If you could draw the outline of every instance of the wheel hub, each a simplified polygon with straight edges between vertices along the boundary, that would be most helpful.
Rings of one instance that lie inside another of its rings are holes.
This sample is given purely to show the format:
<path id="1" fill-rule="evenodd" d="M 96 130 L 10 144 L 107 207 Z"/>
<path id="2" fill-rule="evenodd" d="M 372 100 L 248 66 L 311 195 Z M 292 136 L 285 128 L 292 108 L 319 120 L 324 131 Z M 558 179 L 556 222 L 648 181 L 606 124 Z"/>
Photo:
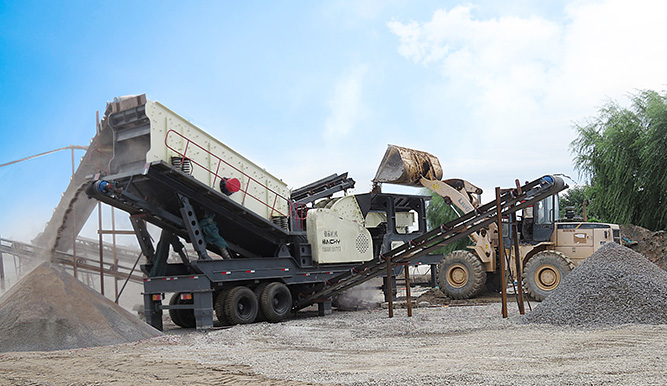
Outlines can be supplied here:
<path id="1" fill-rule="evenodd" d="M 242 299 L 242 300 L 238 302 L 237 308 L 239 315 L 248 315 L 251 311 L 252 308 L 249 303 L 246 299 Z"/>
<path id="2" fill-rule="evenodd" d="M 539 269 L 536 273 L 536 279 L 535 281 L 539 288 L 546 290 L 551 290 L 555 288 L 559 285 L 561 277 L 559 271 L 553 267 L 548 266 L 544 266 Z"/>
<path id="3" fill-rule="evenodd" d="M 449 284 L 453 287 L 458 288 L 465 286 L 468 281 L 468 277 L 469 277 L 467 269 L 461 264 L 458 264 L 451 266 L 448 272 L 447 276 L 447 280 Z"/>

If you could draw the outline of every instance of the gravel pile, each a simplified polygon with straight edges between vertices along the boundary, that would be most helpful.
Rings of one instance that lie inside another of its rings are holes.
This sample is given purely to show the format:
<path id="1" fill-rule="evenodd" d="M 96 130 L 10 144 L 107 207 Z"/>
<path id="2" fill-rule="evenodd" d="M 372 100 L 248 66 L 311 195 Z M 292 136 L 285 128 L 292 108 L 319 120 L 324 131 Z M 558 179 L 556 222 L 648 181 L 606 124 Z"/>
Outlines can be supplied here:
<path id="1" fill-rule="evenodd" d="M 524 317 L 526 322 L 581 326 L 608 326 L 632 323 L 641 324 L 667 324 L 667 271 L 662 270 L 643 256 L 630 249 L 614 243 L 608 243 L 584 261 L 564 279 L 560 286 L 540 304 Z"/>
<path id="2" fill-rule="evenodd" d="M 73 277 L 63 270 L 48 263 L 43 263 L 22 279 L 0 298 L 0 352 L 19 351 L 47 351 L 127 343 L 157 336 L 161 333 Z"/>
<path id="3" fill-rule="evenodd" d="M 641 254 L 654 263 L 663 269 L 667 271 L 667 238 L 664 230 L 654 232 L 648 229 L 639 226 L 631 225 L 621 225 L 621 236 L 625 238 L 624 242 L 629 242 L 628 247 Z"/>

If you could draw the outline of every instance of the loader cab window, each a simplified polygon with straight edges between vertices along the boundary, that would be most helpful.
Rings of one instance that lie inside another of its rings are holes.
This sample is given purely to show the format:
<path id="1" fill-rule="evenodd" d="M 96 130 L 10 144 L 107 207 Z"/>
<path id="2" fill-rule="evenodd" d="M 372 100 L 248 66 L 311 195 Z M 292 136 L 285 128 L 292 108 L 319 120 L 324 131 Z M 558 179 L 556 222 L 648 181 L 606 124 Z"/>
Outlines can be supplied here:
<path id="1" fill-rule="evenodd" d="M 538 202 L 534 207 L 534 211 L 535 221 L 536 224 L 550 224 L 558 220 L 559 211 L 558 198 L 559 196 L 555 195 Z"/>
<path id="2" fill-rule="evenodd" d="M 558 219 L 559 208 L 558 207 L 558 196 L 554 195 L 536 203 L 534 206 L 534 222 L 532 232 L 532 239 L 536 242 L 546 241 L 550 239 L 554 229 L 555 223 Z"/>

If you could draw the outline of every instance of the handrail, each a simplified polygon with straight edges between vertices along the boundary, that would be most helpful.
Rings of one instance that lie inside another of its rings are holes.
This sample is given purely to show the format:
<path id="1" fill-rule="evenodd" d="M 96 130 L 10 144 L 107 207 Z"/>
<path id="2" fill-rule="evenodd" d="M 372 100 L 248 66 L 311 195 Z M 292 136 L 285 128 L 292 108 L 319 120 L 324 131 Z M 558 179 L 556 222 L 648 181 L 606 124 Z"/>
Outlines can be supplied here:
<path id="1" fill-rule="evenodd" d="M 223 177 L 218 174 L 221 162 L 240 173 L 248 179 L 244 190 L 243 188 L 239 189 L 244 193 L 243 204 L 247 196 L 251 197 L 265 206 L 271 209 L 271 216 L 275 212 L 282 216 L 289 217 L 291 215 L 283 213 L 276 208 L 279 197 L 286 202 L 289 209 L 292 205 L 292 200 L 281 195 L 262 183 L 228 162 L 219 157 L 200 145 L 186 137 L 182 134 L 172 129 L 167 132 L 165 136 L 165 146 L 177 154 L 202 168 L 214 176 L 213 187 L 218 179 L 222 180 Z M 191 158 L 187 157 L 188 148 L 191 150 L 190 143 L 198 149 L 208 154 L 218 161 L 215 172 Z M 251 180 L 256 183 L 268 191 L 275 195 L 274 203 L 271 205 L 259 198 L 254 196 L 248 192 Z M 182 152 L 170 146 L 168 140 L 170 133 L 174 133 L 186 141 L 184 149 Z"/>
<path id="2" fill-rule="evenodd" d="M 26 157 L 6 163 L 0 164 L 0 167 L 2 167 L 25 161 L 43 156 L 60 151 L 65 150 L 86 150 L 89 148 L 86 146 L 71 145 L 65 147 L 45 152 L 30 156 Z"/>

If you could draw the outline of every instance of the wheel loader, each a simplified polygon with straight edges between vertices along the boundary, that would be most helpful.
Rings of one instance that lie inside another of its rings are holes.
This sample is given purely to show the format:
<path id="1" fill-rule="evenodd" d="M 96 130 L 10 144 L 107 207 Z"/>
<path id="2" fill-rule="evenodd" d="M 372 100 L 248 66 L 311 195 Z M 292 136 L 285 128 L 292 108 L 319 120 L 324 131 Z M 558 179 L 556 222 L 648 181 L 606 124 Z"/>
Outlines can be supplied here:
<path id="1" fill-rule="evenodd" d="M 513 280 L 521 275 L 525 291 L 534 299 L 541 301 L 560 285 L 564 277 L 582 261 L 607 242 L 620 242 L 620 227 L 614 224 L 564 221 L 559 220 L 559 206 L 558 195 L 553 195 L 524 210 L 520 217 L 515 217 L 513 223 L 503 222 L 503 234 L 506 239 L 503 245 L 509 246 L 512 232 L 517 232 L 519 243 L 517 256 L 514 248 L 507 248 L 505 256 L 509 256 L 507 267 L 517 267 L 515 259 L 520 258 L 521 272 L 512 272 L 513 277 L 505 280 Z M 428 153 L 393 145 L 389 145 L 373 181 L 377 190 L 381 190 L 381 183 L 387 183 L 426 188 L 439 195 L 461 216 L 475 210 L 479 206 L 482 189 L 463 179 L 442 179 L 443 171 L 438 158 Z M 444 256 L 437 266 L 437 283 L 442 292 L 454 299 L 472 298 L 486 289 L 497 291 L 500 287 L 500 259 L 497 224 L 493 224 L 470 235 L 471 245 L 465 250 L 456 250 Z"/>

